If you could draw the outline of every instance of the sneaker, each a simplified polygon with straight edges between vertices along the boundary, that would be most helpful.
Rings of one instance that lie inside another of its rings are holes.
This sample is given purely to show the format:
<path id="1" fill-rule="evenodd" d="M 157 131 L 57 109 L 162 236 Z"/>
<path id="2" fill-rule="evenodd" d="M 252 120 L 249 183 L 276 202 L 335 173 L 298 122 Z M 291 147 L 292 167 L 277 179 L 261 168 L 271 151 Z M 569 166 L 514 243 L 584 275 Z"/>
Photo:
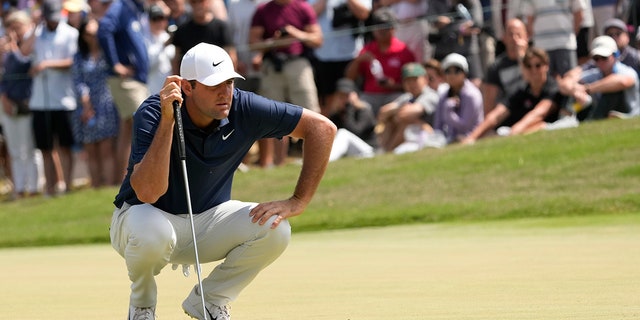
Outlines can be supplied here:
<path id="1" fill-rule="evenodd" d="M 155 307 L 150 307 L 144 308 L 132 306 L 131 307 L 130 305 L 129 310 L 128 320 L 155 320 Z"/>
<path id="2" fill-rule="evenodd" d="M 199 319 L 201 320 L 205 319 L 203 312 L 202 304 L 202 300 L 198 290 L 198 286 L 195 286 L 192 291 L 182 304 L 182 308 L 187 315 L 195 319 Z M 212 303 L 205 302 L 206 304 L 207 320 L 230 320 L 229 306 L 219 306 L 211 304 Z"/>

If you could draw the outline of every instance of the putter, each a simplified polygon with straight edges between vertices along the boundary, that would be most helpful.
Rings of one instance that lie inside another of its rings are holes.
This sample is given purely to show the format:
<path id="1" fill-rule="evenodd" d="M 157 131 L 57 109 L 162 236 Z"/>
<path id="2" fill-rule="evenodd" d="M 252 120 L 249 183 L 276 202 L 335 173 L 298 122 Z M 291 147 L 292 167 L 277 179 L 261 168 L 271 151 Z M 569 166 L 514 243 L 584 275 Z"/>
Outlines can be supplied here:
<path id="1" fill-rule="evenodd" d="M 194 247 L 196 264 L 195 267 L 203 309 L 204 320 L 208 320 L 204 297 L 204 293 L 201 275 L 201 271 L 195 230 L 189 186 L 186 163 L 186 156 L 184 132 L 180 108 L 180 104 L 177 100 L 173 102 L 174 117 L 177 126 L 176 131 L 179 140 L 178 151 L 181 162 L 182 171 L 184 180 L 188 211 L 191 225 L 192 237 Z"/>

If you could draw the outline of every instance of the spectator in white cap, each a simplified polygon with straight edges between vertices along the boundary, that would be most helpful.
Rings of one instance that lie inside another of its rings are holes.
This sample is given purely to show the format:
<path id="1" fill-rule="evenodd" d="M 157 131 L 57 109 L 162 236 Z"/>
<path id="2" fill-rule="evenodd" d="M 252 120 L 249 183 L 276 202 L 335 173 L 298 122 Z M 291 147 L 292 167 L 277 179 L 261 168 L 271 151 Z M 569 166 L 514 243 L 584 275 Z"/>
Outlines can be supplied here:
<path id="1" fill-rule="evenodd" d="M 446 56 L 442 62 L 442 68 L 445 74 L 445 80 L 449 85 L 449 90 L 440 95 L 439 102 L 435 113 L 434 126 L 434 130 L 442 132 L 446 138 L 447 143 L 453 143 L 459 141 L 464 138 L 479 124 L 483 121 L 484 115 L 483 100 L 482 95 L 477 86 L 470 81 L 467 77 L 469 70 L 467 59 L 463 56 L 457 53 L 453 53 Z"/>
<path id="2" fill-rule="evenodd" d="M 193 236 L 200 251 L 199 261 L 203 263 L 223 260 L 202 282 L 202 292 L 196 284 L 182 304 L 184 311 L 193 318 L 226 320 L 230 319 L 228 306 L 257 275 L 283 252 L 290 241 L 291 231 L 288 218 L 301 214 L 310 202 L 326 169 L 336 129 L 332 122 L 320 114 L 296 105 L 272 100 L 235 88 L 234 80 L 242 77 L 236 72 L 230 56 L 223 48 L 201 42 L 186 52 L 181 61 L 180 74 L 167 77 L 163 89 L 145 100 L 134 115 L 131 155 L 126 176 L 114 203 L 115 208 L 110 231 L 112 245 L 125 260 L 131 282 L 129 320 L 154 319 L 157 296 L 155 277 L 167 264 L 195 265 Z M 253 144 L 262 138 L 279 138 L 290 136 L 303 140 L 303 163 L 297 183 L 290 197 L 281 200 L 258 203 L 230 200 L 234 173 Z M 174 102 L 181 104 L 179 110 L 183 120 L 186 160 L 181 160 L 174 138 Z M 188 212 L 195 214 L 195 234 L 191 233 Z M 189 178 L 190 202 L 184 184 L 183 171 Z M 181 167 L 181 161 L 186 161 L 186 167 Z"/>
<path id="3" fill-rule="evenodd" d="M 613 38 L 605 35 L 595 38 L 592 42 L 590 55 L 596 67 L 587 70 L 575 69 L 563 77 L 559 79 L 560 89 L 562 93 L 575 99 L 574 110 L 579 120 L 593 120 L 614 117 L 625 118 L 640 115 L 640 97 L 638 75 L 634 69 L 618 61 L 619 53 L 617 45 Z"/>

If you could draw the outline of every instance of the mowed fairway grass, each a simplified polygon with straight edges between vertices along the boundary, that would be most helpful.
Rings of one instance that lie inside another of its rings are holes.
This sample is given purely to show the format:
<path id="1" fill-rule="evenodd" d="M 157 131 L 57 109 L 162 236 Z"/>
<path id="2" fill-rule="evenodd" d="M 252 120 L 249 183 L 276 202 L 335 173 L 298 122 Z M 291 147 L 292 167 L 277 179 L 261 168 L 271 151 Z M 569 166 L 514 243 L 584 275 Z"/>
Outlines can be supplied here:
<path id="1" fill-rule="evenodd" d="M 294 232 L 291 244 L 284 255 L 262 273 L 232 305 L 233 319 L 629 319 L 640 319 L 640 119 L 601 121 L 566 130 L 482 141 L 472 146 L 452 146 L 438 150 L 431 149 L 405 155 L 382 155 L 372 159 L 345 159 L 331 164 L 316 196 L 303 215 L 290 219 Z M 0 204 L 0 319 L 125 319 L 127 310 L 129 285 L 123 260 L 107 245 L 112 200 L 117 188 L 82 190 L 54 199 L 35 198 Z M 293 164 L 281 168 L 238 173 L 232 197 L 242 200 L 259 201 L 281 199 L 290 195 L 301 167 Z M 188 278 L 167 266 L 159 276 L 158 319 L 187 319 L 179 305 L 196 281 L 195 273 Z M 206 275 L 215 265 L 203 265 Z"/>

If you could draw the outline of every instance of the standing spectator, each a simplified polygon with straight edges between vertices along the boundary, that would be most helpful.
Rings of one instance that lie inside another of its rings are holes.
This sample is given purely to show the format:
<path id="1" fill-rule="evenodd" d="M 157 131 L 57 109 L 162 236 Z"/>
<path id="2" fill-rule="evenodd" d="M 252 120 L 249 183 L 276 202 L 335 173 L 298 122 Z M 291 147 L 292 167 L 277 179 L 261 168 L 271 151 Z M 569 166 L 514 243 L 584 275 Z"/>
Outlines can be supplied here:
<path id="1" fill-rule="evenodd" d="M 337 126 L 338 130 L 334 140 L 329 159 L 330 162 L 346 156 L 366 158 L 374 156 L 377 145 L 376 136 L 374 130 L 377 121 L 369 104 L 359 98 L 355 84 L 351 79 L 343 78 L 338 80 L 336 87 L 337 92 L 333 107 L 328 111 L 330 120 Z"/>
<path id="2" fill-rule="evenodd" d="M 495 135 L 495 128 L 505 127 L 504 133 L 499 129 L 497 133 L 503 135 L 515 135 L 529 133 L 546 128 L 547 123 L 552 123 L 558 120 L 561 107 L 564 105 L 564 98 L 559 93 L 556 81 L 548 75 L 549 63 L 549 58 L 545 51 L 539 48 L 532 47 L 527 50 L 522 60 L 522 71 L 524 81 L 520 81 L 517 90 L 508 96 L 491 111 L 482 122 L 464 139 L 462 143 L 470 144 L 483 137 Z"/>
<path id="3" fill-rule="evenodd" d="M 229 22 L 233 37 L 233 41 L 237 51 L 237 70 L 246 80 L 236 79 L 236 87 L 243 90 L 257 92 L 260 88 L 260 71 L 253 67 L 253 53 L 249 48 L 249 36 L 251 25 L 251 21 L 256 9 L 259 5 L 269 0 L 230 0 L 228 7 Z"/>
<path id="4" fill-rule="evenodd" d="M 468 58 L 469 64 L 469 77 L 476 85 L 480 85 L 483 74 L 482 63 L 480 55 L 480 43 L 478 37 L 484 22 L 482 12 L 482 7 L 479 0 L 436 0 L 432 2 L 433 6 L 429 8 L 429 14 L 433 16 L 437 16 L 433 24 L 434 30 L 430 36 L 430 43 L 435 47 L 434 54 L 434 58 L 441 61 L 451 53 L 458 53 Z"/>
<path id="5" fill-rule="evenodd" d="M 168 25 L 168 20 L 162 8 L 157 5 L 152 5 L 149 9 L 149 27 L 150 31 L 146 36 L 149 61 L 149 66 L 148 89 L 151 94 L 158 93 L 162 87 L 167 76 L 172 75 L 172 60 L 175 54 L 175 47 L 169 43 L 170 39 L 170 35 L 167 31 Z"/>
<path id="6" fill-rule="evenodd" d="M 604 26 L 606 21 L 613 18 L 616 18 L 616 9 L 618 4 L 623 1 L 617 0 L 586 0 L 591 2 L 592 10 L 595 22 L 596 36 L 603 35 Z"/>
<path id="7" fill-rule="evenodd" d="M 446 139 L 447 143 L 452 143 L 457 142 L 463 139 L 482 122 L 483 118 L 482 94 L 478 88 L 467 77 L 469 70 L 469 66 L 465 57 L 456 53 L 452 53 L 445 57 L 442 63 L 446 81 L 449 85 L 449 90 L 441 95 L 439 101 L 435 114 L 434 125 L 434 130 L 442 132 Z"/>
<path id="8" fill-rule="evenodd" d="M 394 14 L 399 23 L 395 34 L 397 38 L 406 44 L 409 49 L 413 52 L 418 62 L 422 63 L 426 62 L 431 55 L 428 40 L 428 23 L 426 18 L 428 6 L 428 1 L 404 0 L 380 0 L 381 6 L 388 6 Z"/>
<path id="9" fill-rule="evenodd" d="M 511 95 L 517 88 L 519 80 L 522 76 L 521 69 L 519 63 L 528 48 L 528 43 L 529 39 L 527 34 L 526 27 L 521 20 L 515 18 L 509 20 L 506 25 L 502 40 L 505 47 L 504 52 L 497 57 L 495 61 L 487 70 L 485 74 L 485 78 L 480 87 L 483 95 L 484 115 L 488 115 L 504 97 Z"/>
<path id="10" fill-rule="evenodd" d="M 26 11 L 15 11 L 7 16 L 4 22 L 7 34 L 4 39 L 8 41 L 8 50 L 2 58 L 4 62 L 4 74 L 0 83 L 1 102 L 4 114 L 0 118 L 6 139 L 7 149 L 10 159 L 11 174 L 14 186 L 13 198 L 37 194 L 39 190 L 38 181 L 38 169 L 36 163 L 36 152 L 33 140 L 32 116 L 29 110 L 29 100 L 31 93 L 32 79 L 28 74 L 31 64 L 30 58 L 20 53 L 19 48 L 25 37 L 33 31 L 33 23 Z"/>
<path id="11" fill-rule="evenodd" d="M 228 15 L 225 0 L 211 0 L 209 9 L 213 14 L 216 19 L 219 19 L 223 21 L 227 21 L 228 19 Z"/>
<path id="12" fill-rule="evenodd" d="M 549 56 L 550 63 L 550 67 L 549 71 L 552 76 L 563 75 L 577 65 L 577 44 L 576 35 L 579 31 L 581 27 L 583 12 L 586 6 L 584 0 L 570 0 L 566 1 L 546 0 L 524 0 L 524 10 L 528 32 L 533 38 L 534 45 L 546 51 Z"/>
<path id="13" fill-rule="evenodd" d="M 32 62 L 30 73 L 33 77 L 32 94 L 29 101 L 29 106 L 33 116 L 33 127 L 35 135 L 36 147 L 42 152 L 46 185 L 45 191 L 48 196 L 66 192 L 72 187 L 73 158 L 71 148 L 74 143 L 71 125 L 71 116 L 76 107 L 76 101 L 73 90 L 73 83 L 70 70 L 73 62 L 73 57 L 77 51 L 78 30 L 61 21 L 61 4 L 55 0 L 46 0 L 42 5 L 43 22 L 37 26 L 35 31 L 21 46 L 22 55 L 31 55 Z"/>
<path id="14" fill-rule="evenodd" d="M 577 45 L 577 49 L 576 49 L 578 60 L 578 65 L 581 65 L 590 60 L 589 53 L 589 47 L 592 37 L 593 39 L 594 18 L 592 10 L 591 1 L 589 0 L 585 0 L 585 7 L 582 14 L 582 20 L 579 31 L 576 35 Z"/>
<path id="15" fill-rule="evenodd" d="M 289 102 L 319 112 L 320 110 L 312 66 L 308 58 L 310 51 L 321 46 L 323 42 L 323 35 L 315 13 L 310 4 L 303 0 L 271 0 L 258 8 L 253 16 L 250 32 L 250 44 L 261 45 L 261 49 L 254 57 L 254 66 L 259 66 L 262 74 L 261 94 L 271 99 Z M 282 139 L 260 140 L 260 165 L 264 167 L 283 164 L 288 152 L 289 138 Z"/>
<path id="16" fill-rule="evenodd" d="M 186 0 L 164 0 L 164 2 L 170 10 L 168 21 L 168 27 L 176 28 L 190 20 L 192 14 L 192 10 L 191 6 L 186 4 Z"/>
<path id="17" fill-rule="evenodd" d="M 111 75 L 108 79 L 108 84 L 120 117 L 120 127 L 118 136 L 117 155 L 115 174 L 118 181 L 124 176 L 129 157 L 129 153 L 132 136 L 133 114 L 148 95 L 147 83 L 149 63 L 144 33 L 148 31 L 147 19 L 142 0 L 115 0 L 109 7 L 105 15 L 99 22 L 98 39 L 110 68 Z"/>
<path id="18" fill-rule="evenodd" d="M 106 13 L 108 9 L 112 2 L 112 0 L 88 0 L 88 4 L 90 8 L 90 10 L 89 15 L 93 18 L 98 20 L 99 21 Z"/>
<path id="19" fill-rule="evenodd" d="M 381 8 L 373 11 L 371 22 L 373 26 L 373 40 L 366 45 L 355 59 L 348 65 L 345 76 L 355 81 L 361 78 L 363 84 L 362 99 L 370 103 L 377 117 L 381 106 L 391 102 L 403 93 L 402 84 L 402 66 L 407 63 L 416 61 L 415 56 L 402 41 L 395 37 L 395 28 L 397 21 L 391 11 L 387 8 Z"/>
<path id="20" fill-rule="evenodd" d="M 580 68 L 576 68 L 559 80 L 561 92 L 575 99 L 577 103 L 574 108 L 579 120 L 594 120 L 612 117 L 619 117 L 623 118 L 640 115 L 640 86 L 637 72 L 630 67 L 618 61 L 619 54 L 616 42 L 610 37 L 605 35 L 595 38 L 592 42 L 592 47 L 590 54 L 597 68 L 592 68 L 584 71 Z"/>
<path id="21" fill-rule="evenodd" d="M 225 21 L 215 17 L 213 13 L 210 9 L 212 0 L 189 0 L 192 10 L 192 18 L 183 24 L 178 26 L 178 28 L 174 34 L 172 42 L 175 47 L 175 55 L 173 61 L 173 73 L 178 75 L 180 62 L 184 53 L 196 45 L 202 42 L 216 45 L 222 47 L 228 52 L 235 64 L 237 63 L 237 55 L 236 50 L 233 44 L 233 38 L 229 24 Z"/>
<path id="22" fill-rule="evenodd" d="M 82 143 L 87 153 L 88 166 L 92 187 L 112 186 L 120 182 L 115 180 L 115 164 L 116 158 L 113 152 L 119 128 L 119 117 L 107 83 L 110 69 L 105 59 L 97 40 L 98 20 L 90 19 L 81 24 L 79 28 L 78 51 L 74 58 L 72 69 L 76 95 L 80 103 L 75 113 L 74 130 L 76 141 Z"/>
<path id="23" fill-rule="evenodd" d="M 412 125 L 418 125 L 422 128 L 428 128 L 427 130 L 433 132 L 432 128 L 434 123 L 434 115 L 439 98 L 438 93 L 429 87 L 425 69 L 418 63 L 406 63 L 402 69 L 402 73 L 404 93 L 400 96 L 390 103 L 383 106 L 378 114 L 378 137 L 381 148 L 386 152 L 390 152 L 404 142 L 404 134 L 406 129 Z"/>
<path id="24" fill-rule="evenodd" d="M 356 56 L 363 46 L 363 37 L 356 34 L 354 28 L 358 26 L 360 22 L 368 18 L 371 10 L 371 0 L 309 0 L 318 16 L 318 22 L 321 27 L 324 38 L 323 45 L 314 50 L 314 67 L 315 81 L 318 91 L 321 112 L 326 115 L 326 109 L 332 105 L 336 92 L 336 84 L 338 79 L 344 77 L 346 67 Z"/>
<path id="25" fill-rule="evenodd" d="M 77 29 L 79 28 L 81 23 L 86 19 L 88 12 L 88 6 L 85 0 L 64 0 L 62 6 L 63 4 L 63 9 L 66 13 L 67 24 Z"/>

